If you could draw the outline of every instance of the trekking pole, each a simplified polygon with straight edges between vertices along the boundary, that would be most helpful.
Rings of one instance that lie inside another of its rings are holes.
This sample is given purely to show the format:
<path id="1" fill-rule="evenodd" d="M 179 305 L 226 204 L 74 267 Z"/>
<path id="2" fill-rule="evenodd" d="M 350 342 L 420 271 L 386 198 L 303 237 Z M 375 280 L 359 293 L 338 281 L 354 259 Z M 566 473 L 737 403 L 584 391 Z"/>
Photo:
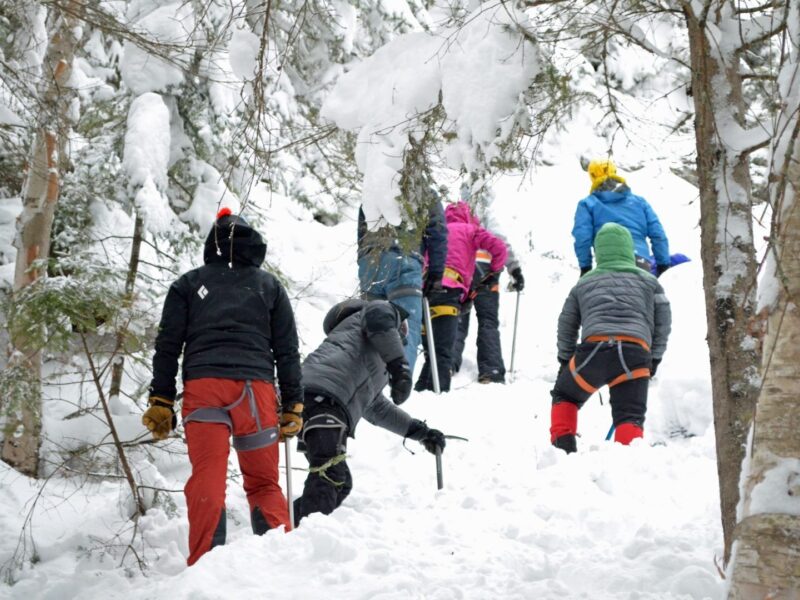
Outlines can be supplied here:
<path id="1" fill-rule="evenodd" d="M 432 319 L 430 313 L 430 306 L 427 298 L 423 296 L 423 309 L 425 322 L 428 351 L 428 357 L 434 392 L 437 394 L 441 393 L 434 339 L 432 327 Z"/>
<path id="2" fill-rule="evenodd" d="M 607 441 L 611 440 L 613 434 L 615 430 L 615 426 L 612 422 L 612 424 L 606 436 L 605 440 Z"/>
<path id="3" fill-rule="evenodd" d="M 443 489 L 443 481 L 442 462 L 442 458 L 441 449 L 437 447 L 435 455 L 436 461 L 437 487 L 438 491 L 439 490 Z"/>
<path id="4" fill-rule="evenodd" d="M 514 321 L 512 343 L 512 348 L 510 366 L 510 378 L 513 383 L 515 373 L 514 366 L 515 358 L 516 342 L 518 321 L 520 301 L 520 293 L 518 290 L 516 293 L 516 304 Z"/>
<path id="5" fill-rule="evenodd" d="M 286 438 L 284 441 L 285 459 L 286 465 L 286 487 L 290 525 L 287 531 L 291 531 L 294 526 L 294 509 L 293 504 L 292 481 L 291 450 L 290 438 Z"/>

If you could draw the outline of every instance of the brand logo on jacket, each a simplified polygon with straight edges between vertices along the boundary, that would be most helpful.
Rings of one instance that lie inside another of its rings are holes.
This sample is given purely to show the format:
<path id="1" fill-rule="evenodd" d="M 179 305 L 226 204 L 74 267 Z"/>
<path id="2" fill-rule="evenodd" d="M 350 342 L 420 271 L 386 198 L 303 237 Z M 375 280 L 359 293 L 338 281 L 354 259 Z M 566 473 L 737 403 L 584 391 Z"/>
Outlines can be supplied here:
<path id="1" fill-rule="evenodd" d="M 201 285 L 197 292 L 198 296 L 202 299 L 203 299 L 207 296 L 208 292 L 207 288 L 203 285 Z"/>

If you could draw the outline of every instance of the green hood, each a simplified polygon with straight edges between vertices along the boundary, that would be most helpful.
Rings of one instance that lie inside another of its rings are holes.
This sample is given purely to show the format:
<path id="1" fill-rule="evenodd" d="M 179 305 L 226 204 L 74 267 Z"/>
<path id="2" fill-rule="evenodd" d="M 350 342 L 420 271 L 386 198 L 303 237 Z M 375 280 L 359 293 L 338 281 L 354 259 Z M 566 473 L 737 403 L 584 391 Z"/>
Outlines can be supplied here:
<path id="1" fill-rule="evenodd" d="M 644 270 L 636 266 L 633 241 L 628 229 L 616 223 L 606 223 L 599 230 L 594 241 L 594 249 L 597 266 L 589 274 L 597 274 L 615 272 L 631 272 L 648 275 Z"/>

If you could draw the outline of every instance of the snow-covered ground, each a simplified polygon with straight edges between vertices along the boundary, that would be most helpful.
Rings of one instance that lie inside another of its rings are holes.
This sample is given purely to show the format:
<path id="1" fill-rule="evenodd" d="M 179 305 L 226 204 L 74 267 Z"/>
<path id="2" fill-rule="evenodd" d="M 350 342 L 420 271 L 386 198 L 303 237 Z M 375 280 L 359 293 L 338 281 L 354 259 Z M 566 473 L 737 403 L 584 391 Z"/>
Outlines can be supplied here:
<path id="1" fill-rule="evenodd" d="M 158 453 L 153 461 L 166 487 L 177 491 L 140 521 L 133 546 L 148 566 L 143 576 L 130 550 L 119 568 L 134 526 L 121 517 L 118 482 L 91 483 L 78 490 L 76 481 L 52 480 L 35 503 L 36 485 L 0 464 L 0 565 L 10 558 L 18 544 L 36 544 L 36 562 L 16 571 L 14 586 L 0 587 L 0 597 L 19 599 L 191 598 L 374 599 L 637 599 L 684 600 L 722 597 L 723 584 L 714 563 L 722 550 L 699 254 L 697 191 L 655 163 L 627 175 L 634 192 L 645 195 L 660 214 L 673 248 L 696 259 L 661 277 L 673 306 L 674 331 L 666 357 L 651 387 L 645 440 L 627 448 L 605 441 L 611 417 L 605 390 L 580 412 L 579 453 L 567 456 L 549 446 L 550 389 L 556 372 L 555 327 L 561 304 L 578 277 L 570 233 L 575 202 L 587 192 L 590 183 L 575 161 L 566 160 L 518 178 L 508 177 L 497 183 L 496 213 L 521 260 L 527 286 L 520 299 L 515 381 L 504 386 L 476 384 L 474 337 L 468 340 L 465 363 L 450 395 L 414 394 L 403 408 L 445 432 L 466 437 L 469 442 L 450 441 L 443 456 L 445 489 L 437 492 L 434 458 L 419 446 L 363 422 L 348 446 L 355 490 L 332 516 L 313 515 L 294 532 L 272 531 L 262 537 L 251 536 L 245 497 L 237 477 L 228 486 L 228 544 L 207 554 L 191 570 L 185 567 L 188 525 L 181 488 L 189 472 L 186 456 Z M 311 351 L 322 338 L 321 317 L 334 302 L 356 292 L 355 222 L 325 228 L 283 197 L 254 201 L 265 219 L 270 263 L 290 275 L 304 351 Z M 509 363 L 516 295 L 502 294 L 501 334 Z M 302 489 L 304 457 L 293 454 L 295 495 Z M 32 515 L 26 535 L 17 539 L 27 515 Z"/>

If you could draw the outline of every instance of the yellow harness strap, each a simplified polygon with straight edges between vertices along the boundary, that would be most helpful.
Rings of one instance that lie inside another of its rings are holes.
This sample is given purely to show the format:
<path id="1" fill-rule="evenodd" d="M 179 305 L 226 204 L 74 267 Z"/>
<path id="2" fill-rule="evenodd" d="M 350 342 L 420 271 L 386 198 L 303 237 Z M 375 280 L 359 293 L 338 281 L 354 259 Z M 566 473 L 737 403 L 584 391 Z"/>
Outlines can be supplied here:
<path id="1" fill-rule="evenodd" d="M 443 316 L 459 316 L 459 309 L 456 307 L 448 305 L 439 305 L 430 307 L 431 319 Z"/>
<path id="2" fill-rule="evenodd" d="M 444 271 L 444 278 L 448 278 L 463 284 L 463 279 L 460 273 L 450 267 L 446 267 Z"/>

